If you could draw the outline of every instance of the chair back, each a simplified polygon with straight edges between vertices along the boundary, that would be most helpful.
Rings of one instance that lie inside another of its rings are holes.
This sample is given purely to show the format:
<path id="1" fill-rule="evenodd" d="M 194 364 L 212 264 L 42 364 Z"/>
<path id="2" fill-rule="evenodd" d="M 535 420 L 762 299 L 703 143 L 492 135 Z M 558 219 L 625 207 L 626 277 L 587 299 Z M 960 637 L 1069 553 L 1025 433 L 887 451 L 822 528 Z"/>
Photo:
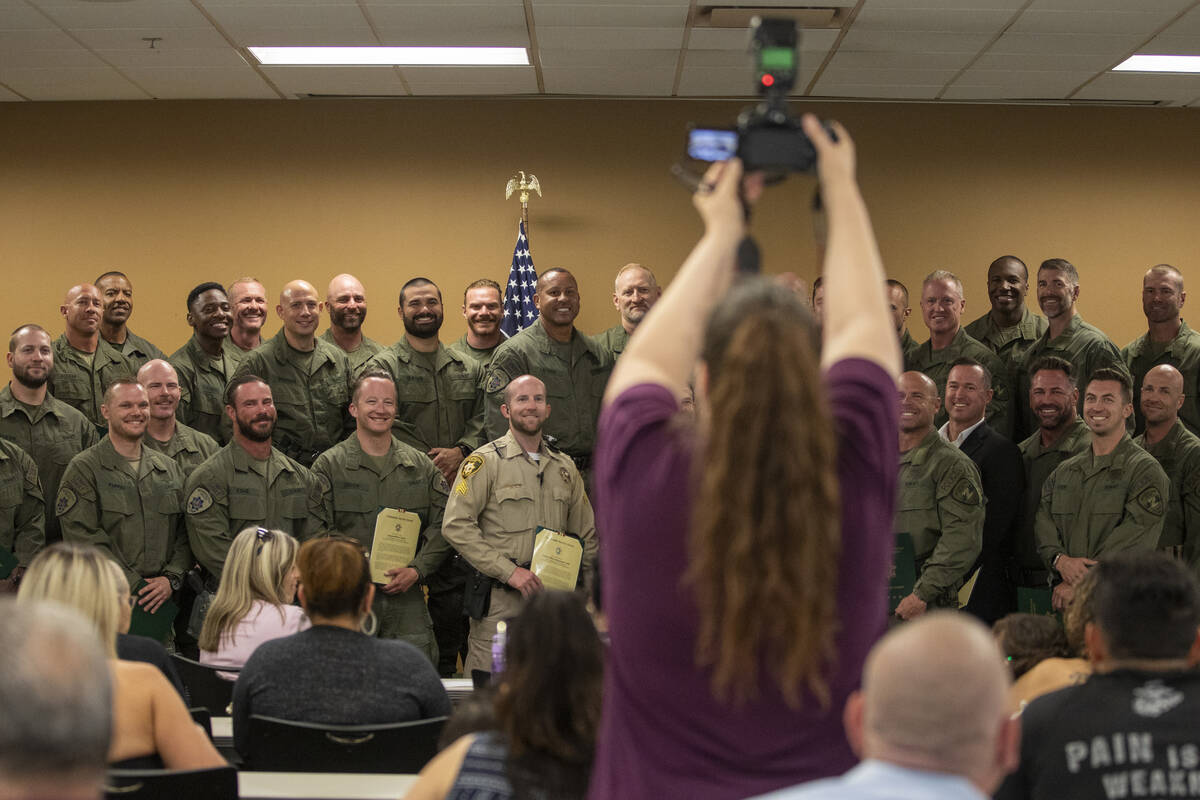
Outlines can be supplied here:
<path id="1" fill-rule="evenodd" d="M 237 668 L 209 666 L 190 659 L 177 653 L 171 655 L 172 661 L 178 672 L 188 694 L 188 707 L 206 709 L 214 716 L 229 716 L 234 682 L 221 677 L 218 673 L 232 673 L 236 675 L 239 671 Z"/>
<path id="2" fill-rule="evenodd" d="M 439 717 L 409 722 L 380 725 L 347 726 L 290 721 L 252 714 L 249 723 L 244 769 L 285 772 L 330 772 L 410 774 L 419 772 L 437 752 L 437 741 L 448 717 Z"/>
<path id="3" fill-rule="evenodd" d="M 188 709 L 194 723 L 198 725 L 204 730 L 210 741 L 213 741 L 212 724 L 212 716 L 208 709 L 196 707 Z"/>
<path id="4" fill-rule="evenodd" d="M 110 770 L 105 779 L 104 800 L 157 800 L 164 797 L 173 800 L 235 800 L 239 797 L 237 771 L 231 766 L 195 770 Z"/>

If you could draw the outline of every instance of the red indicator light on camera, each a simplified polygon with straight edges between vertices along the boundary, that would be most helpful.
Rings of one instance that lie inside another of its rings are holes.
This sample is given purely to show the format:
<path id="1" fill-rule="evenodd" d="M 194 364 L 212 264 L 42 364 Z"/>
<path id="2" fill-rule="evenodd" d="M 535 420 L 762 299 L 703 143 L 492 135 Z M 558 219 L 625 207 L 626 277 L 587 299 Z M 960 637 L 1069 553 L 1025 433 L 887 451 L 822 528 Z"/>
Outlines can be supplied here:
<path id="1" fill-rule="evenodd" d="M 774 77 L 770 74 L 764 74 L 761 78 L 761 82 L 763 86 L 769 87 L 773 85 L 775 81 Z"/>

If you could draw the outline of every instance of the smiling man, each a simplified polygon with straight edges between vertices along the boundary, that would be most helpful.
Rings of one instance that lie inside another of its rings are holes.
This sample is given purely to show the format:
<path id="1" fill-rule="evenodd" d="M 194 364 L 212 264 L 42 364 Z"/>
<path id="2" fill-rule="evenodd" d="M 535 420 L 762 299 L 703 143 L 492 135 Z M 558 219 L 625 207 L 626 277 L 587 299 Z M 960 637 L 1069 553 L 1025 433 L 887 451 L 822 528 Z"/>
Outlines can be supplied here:
<path id="1" fill-rule="evenodd" d="M 234 376 L 257 375 L 271 387 L 278 415 L 274 440 L 276 448 L 306 467 L 310 466 L 319 454 L 343 439 L 352 427 L 348 409 L 353 380 L 347 356 L 338 347 L 315 337 L 322 305 L 313 286 L 302 279 L 287 283 L 281 292 L 276 311 L 284 325 L 277 335 L 243 357 Z"/>
<path id="2" fill-rule="evenodd" d="M 486 369 L 496 348 L 503 339 L 500 328 L 503 312 L 503 298 L 500 285 L 491 279 L 479 279 L 470 284 L 465 291 L 461 311 L 467 324 L 467 333 L 448 347 L 475 363 L 482 370 Z"/>
<path id="3" fill-rule="evenodd" d="M 621 355 L 630 336 L 661 295 L 662 291 L 652 271 L 638 263 L 629 263 L 622 267 L 617 274 L 614 284 L 613 303 L 620 316 L 620 323 L 593 338 L 614 362 Z"/>
<path id="4" fill-rule="evenodd" d="M 103 433 L 108 426 L 100 412 L 105 388 L 118 378 L 132 377 L 136 369 L 130 361 L 100 337 L 99 330 L 102 315 L 103 301 L 99 290 L 92 284 L 80 284 L 69 289 L 60 310 L 66 324 L 64 333 L 53 343 L 54 367 L 49 376 L 49 390 L 58 399 L 79 410 Z"/>
<path id="5" fill-rule="evenodd" d="M 95 284 L 101 293 L 103 308 L 100 330 L 101 337 L 127 358 L 138 369 L 150 359 L 166 359 L 166 354 L 147 340 L 132 333 L 127 326 L 133 311 L 133 288 L 127 276 L 119 271 L 109 271 L 96 278 Z"/>
<path id="6" fill-rule="evenodd" d="M 138 604 L 152 614 L 178 590 L 192 560 L 184 527 L 182 508 L 183 474 L 175 462 L 165 455 L 142 445 L 150 412 L 146 390 L 133 379 L 120 379 L 107 388 L 101 410 L 109 426 L 109 435 L 71 460 L 59 486 L 55 507 L 66 542 L 95 546 L 115 561 L 125 574 Z"/>
<path id="7" fill-rule="evenodd" d="M 1200 434 L 1200 343 L 1200 334 L 1190 328 L 1180 315 L 1186 300 L 1183 275 L 1169 264 L 1160 264 L 1148 269 L 1143 279 L 1142 302 L 1149 330 L 1123 349 L 1121 355 L 1134 380 L 1135 430 L 1140 433 L 1147 424 L 1140 403 L 1142 379 L 1155 365 L 1166 364 L 1173 366 L 1180 372 L 1184 388 L 1184 397 L 1178 416 L 1192 433 Z"/>
<path id="8" fill-rule="evenodd" d="M 227 339 L 232 323 L 231 307 L 224 288 L 219 283 L 207 282 L 195 286 L 186 297 L 187 321 L 194 332 L 188 342 L 170 357 L 170 363 L 176 371 L 182 395 L 176 412 L 182 422 L 209 436 L 221 444 L 228 443 L 233 430 L 223 410 L 225 386 L 234 374 L 243 354 Z"/>
<path id="9" fill-rule="evenodd" d="M 267 320 L 268 305 L 265 286 L 255 278 L 247 277 L 237 280 L 228 287 L 227 293 L 231 306 L 233 317 L 233 323 L 229 332 L 229 338 L 239 352 L 249 352 L 262 344 L 261 330 Z"/>
<path id="10" fill-rule="evenodd" d="M 176 413 L 181 396 L 181 390 L 176 370 L 166 360 L 156 359 L 148 362 L 139 370 L 137 378 L 146 391 L 149 404 L 149 417 L 143 444 L 168 456 L 179 466 L 185 479 L 199 465 L 218 450 L 219 446 L 213 438 L 178 421 Z"/>
<path id="11" fill-rule="evenodd" d="M 1028 271 L 1024 262 L 1015 256 L 1005 255 L 992 262 L 987 273 L 987 287 L 991 310 L 965 327 L 967 333 L 995 352 L 1011 371 L 1016 368 L 1025 352 L 1047 329 L 1047 321 L 1029 309 L 1025 301 L 1028 289 Z"/>
<path id="12" fill-rule="evenodd" d="M 352 275 L 340 274 L 332 279 L 327 289 L 326 302 L 330 319 L 330 326 L 320 338 L 327 343 L 337 346 L 346 354 L 349 361 L 352 375 L 357 375 L 368 360 L 382 349 L 382 345 L 364 335 L 362 327 L 367 315 L 367 304 L 364 285 Z"/>
<path id="13" fill-rule="evenodd" d="M 1061 463 L 1043 486 L 1035 530 L 1041 559 L 1054 574 L 1053 606 L 1061 611 L 1071 602 L 1075 587 L 1089 568 L 1107 556 L 1130 550 L 1154 550 L 1162 532 L 1169 494 L 1169 480 L 1155 458 L 1132 442 L 1126 431 L 1126 420 L 1133 414 L 1131 382 L 1123 369 L 1102 368 L 1093 373 L 1085 391 L 1083 419 L 1091 432 L 1091 448 Z"/>

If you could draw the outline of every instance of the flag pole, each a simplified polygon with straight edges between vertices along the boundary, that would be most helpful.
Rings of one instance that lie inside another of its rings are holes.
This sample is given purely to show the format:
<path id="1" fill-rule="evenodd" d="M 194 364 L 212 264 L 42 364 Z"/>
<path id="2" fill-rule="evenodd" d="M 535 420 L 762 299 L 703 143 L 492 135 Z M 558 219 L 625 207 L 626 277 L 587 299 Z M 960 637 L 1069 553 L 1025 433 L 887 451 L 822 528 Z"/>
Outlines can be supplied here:
<path id="1" fill-rule="evenodd" d="M 538 178 L 531 173 L 527 176 L 522 170 L 515 175 L 511 176 L 506 184 L 505 199 L 510 199 L 514 192 L 519 192 L 518 199 L 521 205 L 521 222 L 523 223 L 527 239 L 529 236 L 529 227 L 528 204 L 530 197 L 530 192 L 536 192 L 540 199 L 542 194 Z"/>

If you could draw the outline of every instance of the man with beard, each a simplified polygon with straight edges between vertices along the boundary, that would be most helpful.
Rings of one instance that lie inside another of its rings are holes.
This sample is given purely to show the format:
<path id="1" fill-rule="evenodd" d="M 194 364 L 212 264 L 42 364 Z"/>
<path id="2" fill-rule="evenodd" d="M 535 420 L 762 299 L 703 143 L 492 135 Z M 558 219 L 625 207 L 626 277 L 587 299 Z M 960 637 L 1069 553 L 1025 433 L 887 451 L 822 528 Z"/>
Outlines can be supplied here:
<path id="1" fill-rule="evenodd" d="M 96 278 L 95 284 L 101 293 L 103 304 L 100 332 L 101 337 L 123 355 L 138 369 L 150 359 L 166 359 L 166 354 L 147 340 L 132 333 L 127 324 L 132 314 L 133 288 L 126 275 L 117 271 L 109 271 Z"/>
<path id="2" fill-rule="evenodd" d="M 1054 355 L 1065 359 L 1073 365 L 1076 379 L 1086 382 L 1097 369 L 1112 366 L 1124 371 L 1125 367 L 1119 351 L 1103 332 L 1082 320 L 1076 307 L 1080 286 L 1078 271 L 1072 264 L 1064 259 L 1055 258 L 1044 261 L 1038 269 L 1037 288 L 1039 305 L 1048 319 L 1047 331 L 1026 350 L 1022 363 L 1029 364 L 1046 355 Z M 1017 420 L 1017 439 L 1026 436 L 1035 429 L 1036 423 L 1031 410 L 1022 404 Z M 1028 393 L 1028 372 L 1019 369 L 1018 376 L 1024 380 L 1016 396 L 1024 398 Z M 1081 399 L 1077 411 L 1083 412 Z"/>
<path id="3" fill-rule="evenodd" d="M 367 314 L 367 305 L 363 284 L 350 274 L 340 274 L 332 279 L 327 290 L 326 303 L 330 318 L 330 326 L 320 338 L 324 341 L 339 348 L 347 355 L 352 375 L 357 375 L 368 360 L 382 349 L 382 345 L 364 335 L 361 329 Z"/>
<path id="4" fill-rule="evenodd" d="M 261 330 L 266 321 L 268 308 L 265 286 L 254 277 L 245 277 L 237 280 L 228 287 L 227 293 L 231 306 L 233 317 L 233 323 L 229 333 L 230 340 L 235 346 L 235 358 L 258 347 L 262 343 Z"/>
<path id="5" fill-rule="evenodd" d="M 246 527 L 260 527 L 283 530 L 300 540 L 316 537 L 327 529 L 323 503 L 324 486 L 317 475 L 271 446 L 276 414 L 271 389 L 264 380 L 254 375 L 240 375 L 231 381 L 226 392 L 226 413 L 234 424 L 233 440 L 194 470 L 186 481 L 184 506 L 189 541 L 196 559 L 205 570 L 205 588 L 216 591 L 228 550 L 234 537 Z"/>
<path id="6" fill-rule="evenodd" d="M 555 446 L 571 457 L 585 478 L 590 464 L 601 401 L 613 363 L 611 356 L 573 326 L 580 310 L 580 296 L 574 275 L 562 268 L 552 268 L 538 277 L 535 304 L 539 312 L 537 321 L 502 343 L 497 349 L 487 372 L 485 387 L 488 397 L 487 431 L 491 438 L 502 438 L 507 427 L 501 408 L 504 390 L 512 378 L 519 375 L 533 375 L 545 384 L 548 400 L 556 412 L 548 421 L 545 432 Z"/>
<path id="7" fill-rule="evenodd" d="M 1159 549 L 1182 548 L 1183 555 L 1194 570 L 1200 565 L 1200 438 L 1186 428 L 1178 414 L 1186 401 L 1184 394 L 1184 378 L 1179 370 L 1168 364 L 1161 364 L 1150 369 L 1144 376 L 1140 401 L 1145 427 L 1143 433 L 1133 441 L 1154 456 L 1170 479 L 1170 491 L 1162 535 L 1157 544 Z"/>
<path id="8" fill-rule="evenodd" d="M 1071 362 L 1056 356 L 1044 356 L 1030 366 L 1030 391 L 1028 402 L 1039 425 L 1039 429 L 1019 445 L 1025 473 L 1025 492 L 1020 525 L 1015 542 L 1015 582 L 1017 586 L 1044 590 L 1049 589 L 1051 574 L 1046 568 L 1039 554 L 1034 530 L 1043 488 L 1051 473 L 1065 460 L 1084 451 L 1090 444 L 1090 431 L 1077 414 L 1078 391 Z"/>
<path id="9" fill-rule="evenodd" d="M 1084 398 L 1084 421 L 1091 432 L 1091 447 L 1065 461 L 1050 475 L 1043 488 L 1035 529 L 1039 552 L 1044 564 L 1055 574 L 1052 602 L 1056 610 L 1065 609 L 1073 597 L 1075 587 L 1090 568 L 1105 557 L 1131 550 L 1153 550 L 1162 533 L 1170 482 L 1155 458 L 1132 442 L 1126 431 L 1126 421 L 1132 414 L 1132 384 L 1123 368 L 1101 368 L 1092 373 Z"/>
<path id="10" fill-rule="evenodd" d="M 957 608 L 957 592 L 981 553 L 984 518 L 984 502 L 978 469 L 969 457 L 940 437 L 932 421 L 940 403 L 934 382 L 921 372 L 907 371 L 898 380 L 900 404 L 899 445 L 900 452 L 899 497 L 894 527 L 897 534 L 906 534 L 911 537 L 916 579 L 912 592 L 901 600 L 894 610 L 895 616 L 908 621 L 924 614 L 929 607 Z"/>
<path id="11" fill-rule="evenodd" d="M 506 384 L 501 411 L 510 428 L 504 436 L 483 446 L 463 462 L 447 505 L 442 535 L 477 569 L 487 598 L 481 613 L 472 615 L 464 672 L 491 670 L 491 644 L 498 622 L 516 615 L 523 599 L 543 590 L 542 582 L 530 569 L 535 535 L 539 527 L 579 537 L 584 550 L 577 588 L 587 594 L 597 551 L 593 511 L 585 492 L 583 480 L 571 459 L 546 445 L 541 430 L 551 411 L 544 383 L 532 375 L 521 375 Z"/>
<path id="12" fill-rule="evenodd" d="M 996 353 L 1011 373 L 1016 369 L 1026 350 L 1048 329 L 1046 320 L 1030 311 L 1025 302 L 1028 289 L 1028 271 L 1023 261 L 1015 256 L 1005 255 L 992 262 L 987 273 L 987 284 L 991 310 L 965 327 L 967 333 Z"/>
<path id="13" fill-rule="evenodd" d="M 908 364 L 920 346 L 912 337 L 906 326 L 907 320 L 911 313 L 909 294 L 906 286 L 900 281 L 893 279 L 887 279 L 886 284 L 890 310 L 892 314 L 901 349 L 903 363 Z"/>
<path id="14" fill-rule="evenodd" d="M 277 449 L 309 468 L 320 453 L 342 440 L 352 428 L 348 407 L 353 381 L 347 356 L 338 347 L 315 337 L 322 305 L 313 286 L 305 281 L 297 280 L 285 284 L 275 311 L 284 323 L 280 332 L 243 358 L 234 376 L 258 375 L 269 384 L 275 397 L 278 415 Z"/>
<path id="15" fill-rule="evenodd" d="M 424 652 L 433 664 L 438 664 L 438 654 L 431 620 L 420 585 L 441 566 L 452 551 L 440 532 L 449 488 L 445 478 L 423 453 L 393 437 L 392 425 L 396 410 L 396 391 L 391 377 L 387 373 L 367 371 L 356 382 L 350 409 L 356 421 L 356 432 L 320 456 L 312 468 L 326 484 L 325 511 L 333 529 L 358 540 L 368 550 L 373 548 L 377 517 L 383 508 L 413 512 L 421 519 L 421 542 L 411 562 L 388 570 L 386 584 L 378 584 L 371 607 L 378 621 L 375 636 L 403 639 Z"/>
<path id="16" fill-rule="evenodd" d="M 478 279 L 465 289 L 462 312 L 467 324 L 467 333 L 448 347 L 476 364 L 481 370 L 485 370 L 496 348 L 503 338 L 500 328 L 503 298 L 501 288 L 497 282 L 489 279 Z"/>
<path id="17" fill-rule="evenodd" d="M 231 306 L 225 291 L 220 283 L 206 282 L 194 287 L 187 296 L 187 323 L 195 330 L 190 340 L 169 358 L 177 373 L 182 394 L 176 413 L 182 422 L 223 444 L 230 440 L 232 433 L 230 422 L 224 411 L 224 392 L 227 384 L 234 374 L 243 354 L 227 340 L 232 323 Z"/>
<path id="18" fill-rule="evenodd" d="M 44 513 L 45 541 L 51 543 L 61 540 L 60 526 L 53 505 L 64 470 L 73 457 L 100 441 L 95 426 L 78 410 L 58 400 L 48 392 L 47 380 L 54 365 L 54 354 L 49 334 L 39 325 L 27 324 L 16 329 L 10 338 L 7 361 L 14 377 L 0 392 L 0 436 L 22 448 L 36 463 L 45 505 Z"/>
<path id="19" fill-rule="evenodd" d="M 363 372 L 378 371 L 393 377 L 398 405 L 392 432 L 398 440 L 426 454 L 447 481 L 452 480 L 464 458 L 483 444 L 483 398 L 480 386 L 482 367 L 456 349 L 443 346 L 437 336 L 443 321 L 442 295 L 436 284 L 420 276 L 407 282 L 400 291 L 398 310 L 405 326 L 404 337 L 369 360 Z M 467 570 L 457 552 L 427 577 L 429 613 L 432 617 L 439 655 L 438 672 L 444 676 L 453 675 L 466 640 L 466 622 L 462 612 Z"/>
<path id="20" fill-rule="evenodd" d="M 620 316 L 620 324 L 597 335 L 593 340 L 608 354 L 613 363 L 620 356 L 630 335 L 662 294 L 652 270 L 636 263 L 629 263 L 622 267 L 617 274 L 614 285 L 613 303 Z"/>
<path id="21" fill-rule="evenodd" d="M 1156 365 L 1165 364 L 1173 366 L 1181 373 L 1184 387 L 1183 403 L 1177 415 L 1192 433 L 1200 434 L 1200 406 L 1196 397 L 1200 392 L 1200 334 L 1191 329 L 1181 317 L 1180 313 L 1186 299 L 1182 274 L 1169 264 L 1159 264 L 1147 271 L 1143 280 L 1142 304 L 1149 331 L 1123 348 L 1121 355 L 1134 380 L 1135 430 L 1140 433 L 1145 427 L 1146 421 L 1140 401 L 1143 377 Z"/>
<path id="22" fill-rule="evenodd" d="M 65 472 L 57 494 L 56 507 L 65 542 L 95 546 L 112 559 L 124 572 L 136 602 L 148 613 L 155 613 L 181 586 L 182 578 L 192 563 L 182 517 L 183 473 L 170 457 L 142 445 L 149 413 L 149 402 L 144 388 L 133 379 L 121 379 L 108 387 L 101 410 L 109 424 L 109 434 L 97 444 L 75 457 Z"/>
<path id="23" fill-rule="evenodd" d="M 53 343 L 54 365 L 49 381 L 50 392 L 60 400 L 79 410 L 103 433 L 107 425 L 100 413 L 105 388 L 118 378 L 132 376 L 136 370 L 132 363 L 99 336 L 99 328 L 103 304 L 99 290 L 93 284 L 80 284 L 69 289 L 60 310 L 66 322 L 65 332 Z"/>
<path id="24" fill-rule="evenodd" d="M 219 446 L 213 438 L 178 421 L 175 413 L 182 395 L 176 371 L 166 360 L 155 359 L 148 362 L 139 370 L 137 380 L 146 390 L 149 406 L 149 417 L 143 444 L 168 456 L 179 466 L 185 479 L 198 466 L 218 450 Z"/>

